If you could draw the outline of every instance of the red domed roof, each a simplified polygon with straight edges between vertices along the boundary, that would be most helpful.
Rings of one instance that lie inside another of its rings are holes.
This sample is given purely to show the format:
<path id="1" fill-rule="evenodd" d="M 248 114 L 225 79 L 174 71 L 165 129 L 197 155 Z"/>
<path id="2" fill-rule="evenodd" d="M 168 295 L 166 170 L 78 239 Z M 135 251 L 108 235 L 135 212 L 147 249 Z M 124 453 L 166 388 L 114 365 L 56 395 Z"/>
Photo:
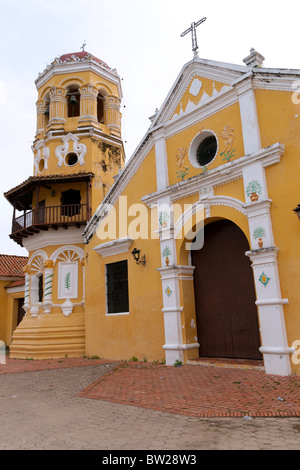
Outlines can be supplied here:
<path id="1" fill-rule="evenodd" d="M 58 58 L 63 62 L 64 62 L 76 59 L 82 60 L 86 58 L 90 58 L 99 63 L 99 64 L 108 68 L 110 68 L 106 63 L 86 51 L 82 51 L 80 52 L 76 52 L 72 53 L 64 54 Z"/>

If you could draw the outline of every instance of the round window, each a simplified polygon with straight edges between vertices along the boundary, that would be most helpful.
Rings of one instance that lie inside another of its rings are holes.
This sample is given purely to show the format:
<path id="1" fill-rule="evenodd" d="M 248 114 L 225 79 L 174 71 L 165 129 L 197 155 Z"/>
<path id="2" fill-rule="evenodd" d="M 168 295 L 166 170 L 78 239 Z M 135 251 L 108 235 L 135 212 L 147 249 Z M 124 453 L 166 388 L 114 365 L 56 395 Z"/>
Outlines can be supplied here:
<path id="1" fill-rule="evenodd" d="M 215 136 L 209 136 L 204 139 L 199 145 L 197 149 L 196 155 L 197 161 L 198 162 L 200 166 L 204 166 L 211 162 L 214 157 L 215 157 L 217 149 L 217 142 Z"/>
<path id="2" fill-rule="evenodd" d="M 218 150 L 218 142 L 215 134 L 211 131 L 203 131 L 195 137 L 191 144 L 189 154 L 189 158 L 191 162 L 194 167 L 199 168 L 203 167 L 211 163 L 217 154 Z"/>
<path id="3" fill-rule="evenodd" d="M 78 161 L 78 157 L 77 154 L 73 153 L 68 153 L 70 154 L 66 155 L 65 160 L 66 165 L 70 166 L 74 166 L 77 162 Z"/>

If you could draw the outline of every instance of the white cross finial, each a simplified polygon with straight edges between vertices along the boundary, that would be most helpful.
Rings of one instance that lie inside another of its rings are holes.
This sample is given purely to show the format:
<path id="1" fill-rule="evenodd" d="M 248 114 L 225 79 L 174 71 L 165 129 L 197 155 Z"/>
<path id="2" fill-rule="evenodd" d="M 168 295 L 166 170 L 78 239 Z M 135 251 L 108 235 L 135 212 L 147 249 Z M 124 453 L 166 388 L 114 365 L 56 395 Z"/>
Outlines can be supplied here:
<path id="1" fill-rule="evenodd" d="M 86 45 L 85 39 L 84 42 L 82 46 L 81 47 L 81 48 L 83 52 Z"/>
<path id="2" fill-rule="evenodd" d="M 194 54 L 197 54 L 198 46 L 197 42 L 196 27 L 202 23 L 206 20 L 206 17 L 203 17 L 202 19 L 195 23 L 195 22 L 192 23 L 190 27 L 181 34 L 181 37 L 185 36 L 187 33 L 191 32 L 192 34 L 192 52 L 193 50 Z"/>

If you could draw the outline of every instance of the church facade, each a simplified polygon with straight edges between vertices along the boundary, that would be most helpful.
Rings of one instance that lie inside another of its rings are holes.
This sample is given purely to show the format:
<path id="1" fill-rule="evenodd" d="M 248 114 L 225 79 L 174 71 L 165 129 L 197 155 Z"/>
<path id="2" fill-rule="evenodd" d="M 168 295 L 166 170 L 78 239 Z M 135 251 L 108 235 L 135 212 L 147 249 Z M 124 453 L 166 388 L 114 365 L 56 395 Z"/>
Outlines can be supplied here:
<path id="1" fill-rule="evenodd" d="M 297 289 L 300 274 L 299 221 L 297 216 L 299 167 L 299 99 L 295 88 L 300 72 L 296 70 L 263 68 L 263 56 L 251 49 L 242 66 L 201 59 L 196 55 L 182 68 L 162 106 L 151 118 L 151 125 L 134 153 L 126 163 L 121 134 L 121 82 L 117 72 L 95 57 L 85 52 L 64 55 L 54 61 L 37 79 L 37 132 L 33 146 L 34 160 L 34 175 L 4 194 L 14 207 L 11 238 L 28 249 L 29 254 L 25 272 L 24 309 L 26 313 L 9 341 L 11 357 L 43 358 L 82 355 L 95 355 L 108 359 L 165 360 L 167 365 L 191 361 L 199 357 L 262 360 L 266 373 L 284 375 L 299 373 L 297 349 L 300 345 L 299 295 Z"/>

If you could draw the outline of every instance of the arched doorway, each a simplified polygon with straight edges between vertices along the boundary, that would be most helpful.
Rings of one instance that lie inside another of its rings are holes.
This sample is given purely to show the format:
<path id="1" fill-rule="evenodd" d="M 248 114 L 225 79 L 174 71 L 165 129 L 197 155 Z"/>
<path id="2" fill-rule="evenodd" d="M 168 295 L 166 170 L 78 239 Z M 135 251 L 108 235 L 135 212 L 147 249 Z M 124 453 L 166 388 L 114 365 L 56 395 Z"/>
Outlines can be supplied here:
<path id="1" fill-rule="evenodd" d="M 245 252 L 249 250 L 249 246 L 247 238 L 238 226 L 229 220 L 221 220 L 206 225 L 204 231 L 204 244 L 201 250 L 192 250 L 192 262 L 195 267 L 194 278 L 194 283 L 198 339 L 200 346 L 199 353 L 201 357 L 239 358 L 250 359 L 261 359 L 263 355 L 259 352 L 260 342 L 257 309 L 255 303 L 256 298 L 254 285 L 253 274 L 249 259 L 245 256 Z"/>

